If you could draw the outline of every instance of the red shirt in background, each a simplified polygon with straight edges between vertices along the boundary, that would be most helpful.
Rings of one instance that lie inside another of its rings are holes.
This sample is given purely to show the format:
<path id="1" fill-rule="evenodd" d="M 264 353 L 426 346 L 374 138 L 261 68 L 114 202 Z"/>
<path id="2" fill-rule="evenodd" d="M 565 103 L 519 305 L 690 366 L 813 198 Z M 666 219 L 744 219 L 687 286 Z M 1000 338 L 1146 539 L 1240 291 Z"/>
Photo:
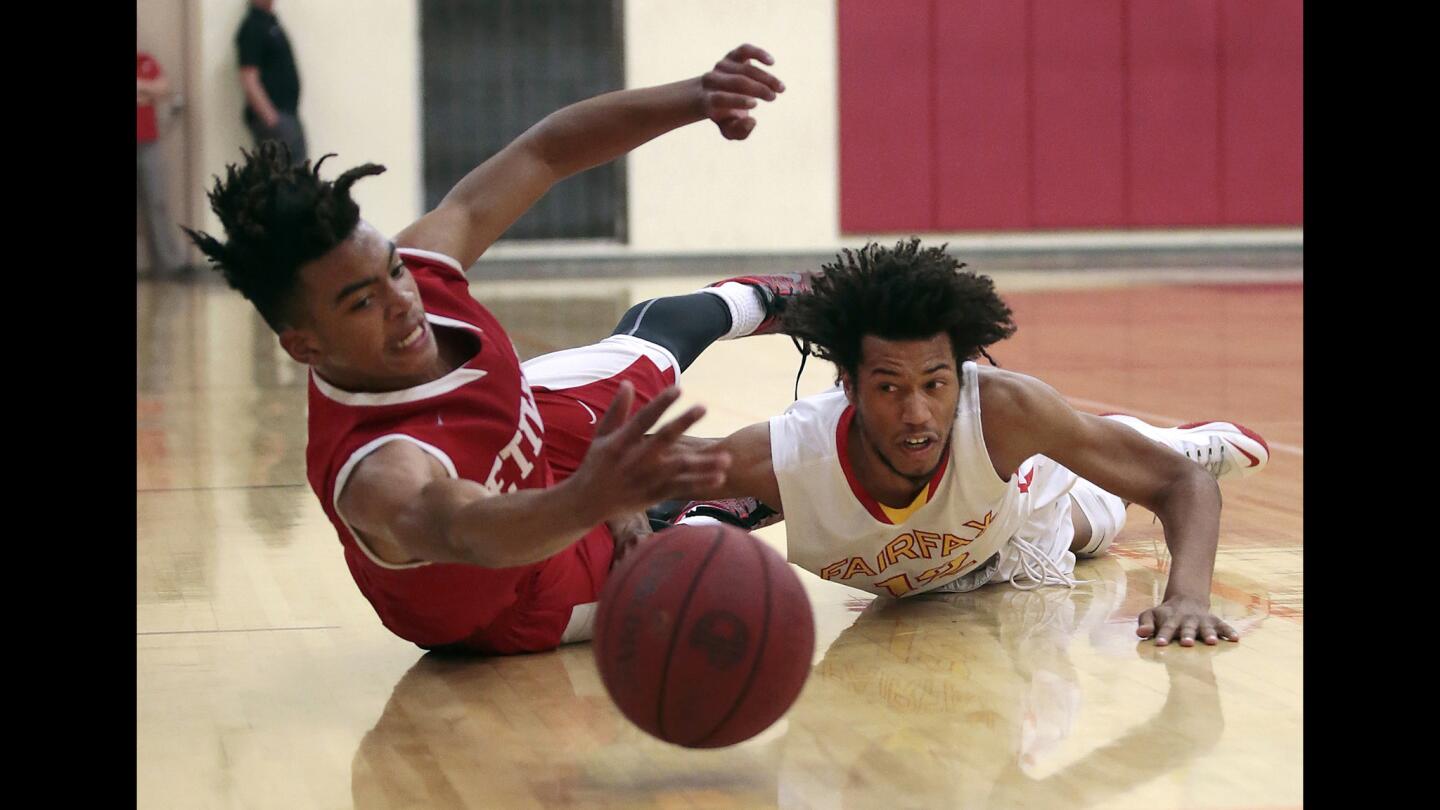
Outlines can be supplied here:
<path id="1" fill-rule="evenodd" d="M 137 102 L 137 143 L 144 143 L 152 142 L 158 140 L 158 130 L 155 110 L 153 104 L 142 104 Z M 161 70 L 157 62 L 149 54 L 137 51 L 137 79 L 152 80 L 161 77 Z"/>

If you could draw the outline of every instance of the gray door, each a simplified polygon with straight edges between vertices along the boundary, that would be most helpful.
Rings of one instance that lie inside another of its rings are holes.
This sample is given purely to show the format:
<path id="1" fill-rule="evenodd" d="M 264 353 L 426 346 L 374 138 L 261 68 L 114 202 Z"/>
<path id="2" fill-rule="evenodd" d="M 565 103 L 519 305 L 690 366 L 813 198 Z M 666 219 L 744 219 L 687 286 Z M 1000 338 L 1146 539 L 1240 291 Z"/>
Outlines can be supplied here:
<path id="1" fill-rule="evenodd" d="M 427 210 L 431 209 L 462 176 L 546 115 L 570 103 L 623 87 L 621 0 L 421 0 L 424 175 Z M 577 175 L 557 185 L 505 234 L 508 239 L 624 239 L 624 164 L 618 161 Z"/>

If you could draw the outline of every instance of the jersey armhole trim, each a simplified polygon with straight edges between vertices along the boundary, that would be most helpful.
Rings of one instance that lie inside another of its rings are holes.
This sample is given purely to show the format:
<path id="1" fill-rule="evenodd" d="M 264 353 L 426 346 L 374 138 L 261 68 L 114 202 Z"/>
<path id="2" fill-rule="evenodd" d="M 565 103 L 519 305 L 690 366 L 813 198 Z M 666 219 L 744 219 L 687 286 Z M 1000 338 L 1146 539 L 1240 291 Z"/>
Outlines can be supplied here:
<path id="1" fill-rule="evenodd" d="M 389 570 L 406 570 L 431 565 L 427 560 L 401 564 L 394 564 L 381 559 L 368 547 L 359 534 L 340 511 L 339 500 L 350 475 L 362 460 L 381 447 L 393 441 L 408 441 L 440 462 L 452 479 L 458 477 L 455 465 L 449 456 L 443 450 L 405 434 L 389 434 L 375 439 L 355 451 L 346 461 L 338 473 L 333 491 L 332 507 L 337 517 L 349 533 L 355 544 L 374 565 Z"/>
<path id="2" fill-rule="evenodd" d="M 772 466 L 778 476 L 780 469 L 794 470 L 822 464 L 835 460 L 838 453 L 834 430 L 824 423 L 829 420 L 822 414 L 814 414 L 814 407 L 808 400 L 831 392 L 827 391 L 795 402 L 783 412 L 767 418 L 770 432 L 770 455 Z M 794 409 L 800 402 L 813 409 L 811 414 L 797 415 Z M 807 448 L 804 454 L 797 448 Z"/>
<path id="3" fill-rule="evenodd" d="M 769 417 L 768 422 L 770 445 L 770 461 L 778 483 L 780 470 L 789 469 L 787 465 L 792 459 L 793 455 L 790 450 L 788 431 L 786 423 L 786 413 Z"/>
<path id="4" fill-rule="evenodd" d="M 451 257 L 437 252 L 407 247 L 399 247 L 396 252 L 402 257 L 409 256 L 430 261 L 443 266 L 455 272 L 463 280 L 468 280 L 458 261 Z"/>
<path id="5" fill-rule="evenodd" d="M 1001 476 L 992 462 L 984 435 L 984 419 L 980 399 L 980 389 L 981 385 L 978 364 L 973 361 L 965 361 L 962 365 L 962 395 L 965 399 L 960 406 L 970 411 L 975 441 L 983 451 L 983 464 L 988 474 L 987 487 L 994 481 L 1006 487 L 1014 484 L 1020 474 L 1019 470 L 1007 478 Z"/>

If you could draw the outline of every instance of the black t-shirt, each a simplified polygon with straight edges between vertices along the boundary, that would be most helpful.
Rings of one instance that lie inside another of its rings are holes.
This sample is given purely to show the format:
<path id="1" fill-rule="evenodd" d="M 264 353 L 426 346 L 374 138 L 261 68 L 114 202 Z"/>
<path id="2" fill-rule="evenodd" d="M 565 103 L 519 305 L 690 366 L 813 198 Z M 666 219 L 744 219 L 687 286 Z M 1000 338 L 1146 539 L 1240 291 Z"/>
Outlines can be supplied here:
<path id="1" fill-rule="evenodd" d="M 262 86 L 278 111 L 293 114 L 297 112 L 300 93 L 300 82 L 289 41 L 276 16 L 252 5 L 238 32 L 236 39 L 241 67 L 258 67 Z M 254 121 L 259 119 L 246 103 L 245 114 L 247 121 Z"/>

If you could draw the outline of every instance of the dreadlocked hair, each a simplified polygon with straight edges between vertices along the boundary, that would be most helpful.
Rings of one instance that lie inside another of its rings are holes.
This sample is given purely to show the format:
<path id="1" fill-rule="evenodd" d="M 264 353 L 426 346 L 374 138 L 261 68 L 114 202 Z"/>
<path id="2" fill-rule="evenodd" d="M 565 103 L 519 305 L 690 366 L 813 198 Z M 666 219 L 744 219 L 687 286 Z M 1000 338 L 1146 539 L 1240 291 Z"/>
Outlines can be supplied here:
<path id="1" fill-rule="evenodd" d="M 359 206 L 350 198 L 350 187 L 359 178 L 385 172 L 385 166 L 369 163 L 350 169 L 330 183 L 319 178 L 320 165 L 334 153 L 323 156 L 311 166 L 309 160 L 293 165 L 288 147 L 276 140 L 263 141 L 253 153 L 242 149 L 243 165 L 228 164 L 224 181 L 217 176 L 208 197 L 213 212 L 221 219 L 228 241 L 222 243 L 207 233 L 183 229 L 230 285 L 254 304 L 272 330 L 278 333 L 289 323 L 287 308 L 298 281 L 298 267 L 323 255 L 352 234 L 359 220 Z"/>
<path id="2" fill-rule="evenodd" d="M 784 330 L 799 341 L 813 345 L 814 355 L 830 361 L 853 378 L 858 374 L 864 336 L 871 335 L 888 340 L 924 340 L 941 333 L 948 334 L 957 363 L 981 355 L 990 360 L 985 348 L 1015 334 L 1011 309 L 998 297 L 991 278 L 962 269 L 967 266 L 945 252 L 947 246 L 921 248 L 917 237 L 888 248 L 870 242 L 858 251 L 844 250 L 813 279 L 813 291 L 789 299 L 783 315 Z"/>

